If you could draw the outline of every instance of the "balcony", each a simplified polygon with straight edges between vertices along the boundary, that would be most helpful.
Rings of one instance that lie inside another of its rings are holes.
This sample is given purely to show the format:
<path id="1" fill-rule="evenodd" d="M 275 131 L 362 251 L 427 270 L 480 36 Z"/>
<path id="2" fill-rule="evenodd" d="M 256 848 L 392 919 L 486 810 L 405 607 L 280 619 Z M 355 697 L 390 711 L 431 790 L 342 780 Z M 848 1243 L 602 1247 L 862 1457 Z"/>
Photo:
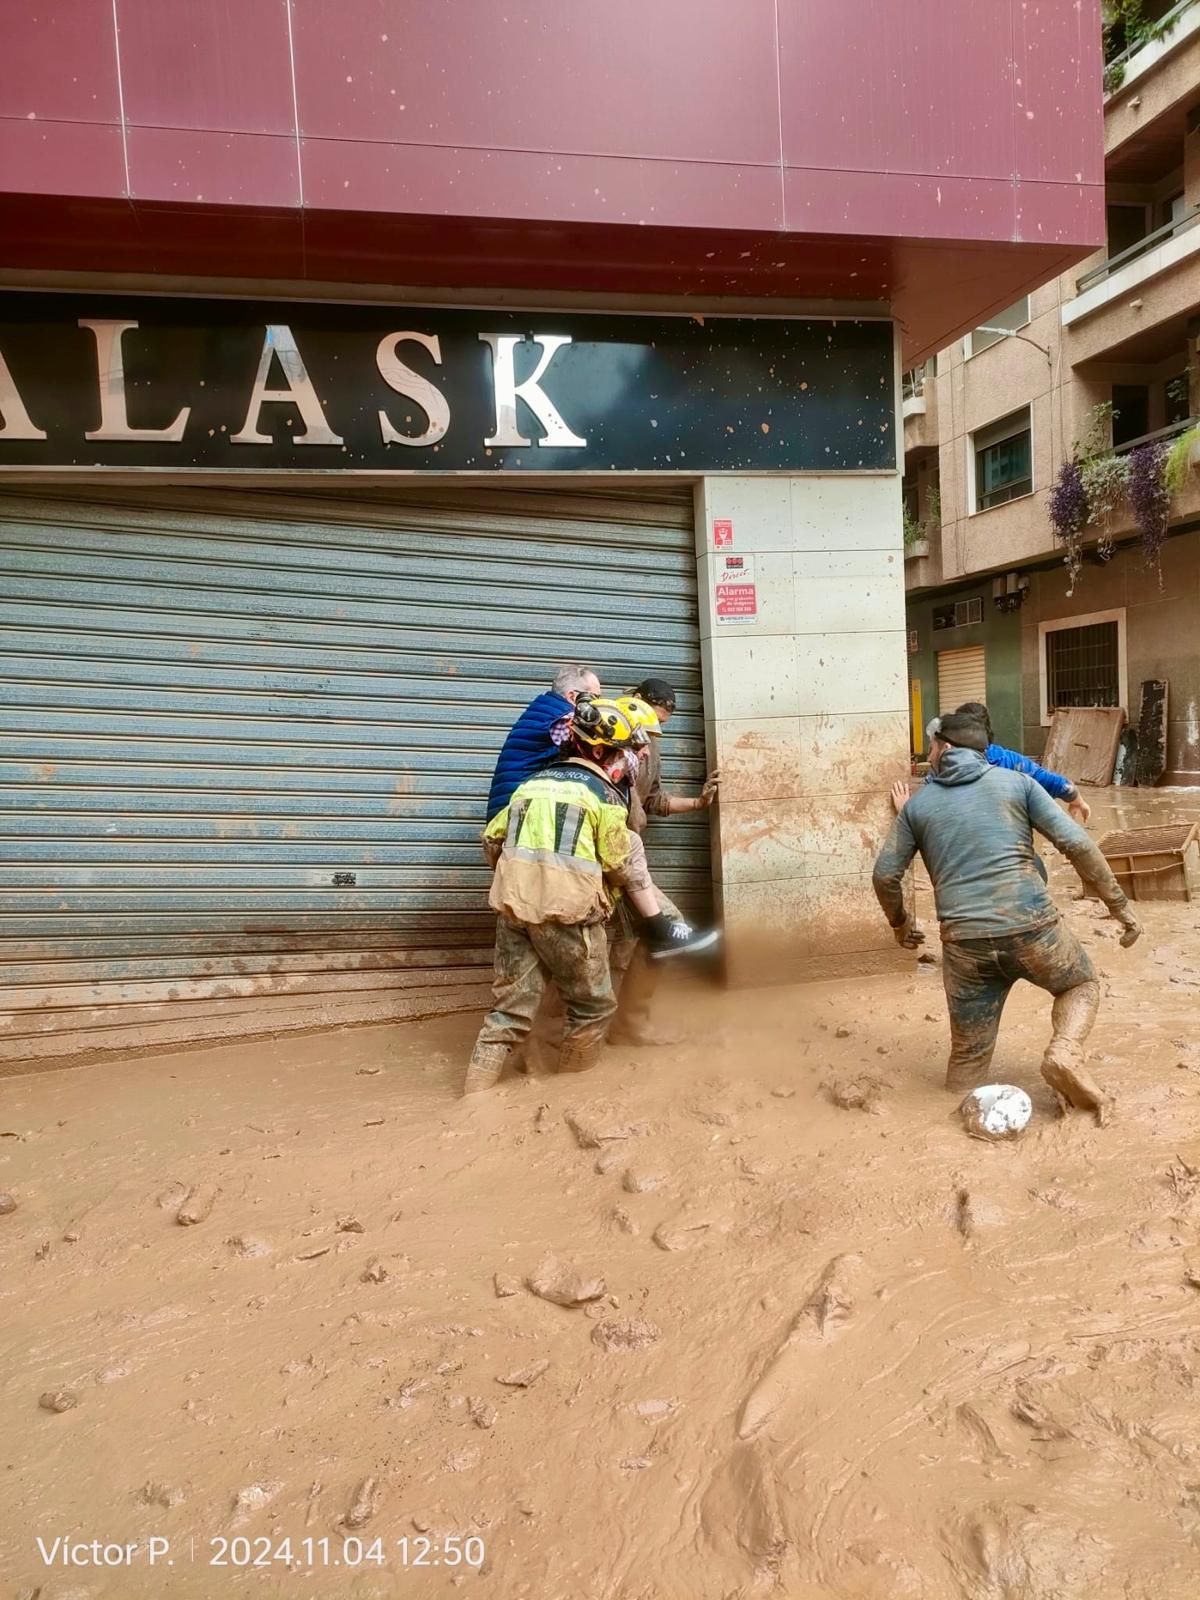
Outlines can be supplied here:
<path id="1" fill-rule="evenodd" d="M 1111 553 L 1111 547 L 1138 542 L 1139 534 L 1133 511 L 1127 496 L 1122 496 L 1103 528 L 1094 524 L 1087 529 L 1083 543 L 1085 559 L 1089 564 L 1104 565 Z M 1200 449 L 1193 443 L 1188 458 L 1189 468 L 1181 485 L 1172 497 L 1168 525 L 1175 528 L 1184 523 L 1194 523 L 1200 511 Z M 1170 445 L 1177 438 L 1195 428 L 1199 419 L 1190 417 L 1135 438 L 1125 440 L 1114 448 L 1114 455 L 1125 456 L 1143 445 L 1154 444 Z"/>
<path id="2" fill-rule="evenodd" d="M 935 451 L 938 446 L 938 417 L 936 371 L 935 362 L 931 361 L 902 374 L 902 409 L 905 455 L 915 451 Z"/>
<path id="3" fill-rule="evenodd" d="M 1145 90 L 1151 77 L 1159 73 L 1164 65 L 1181 50 L 1200 37 L 1200 7 L 1195 0 L 1179 0 L 1156 19 L 1145 22 L 1139 35 L 1122 49 L 1106 58 L 1103 81 L 1106 99 L 1106 111 L 1121 97 Z"/>
<path id="4" fill-rule="evenodd" d="M 1198 205 L 1083 274 L 1076 282 L 1077 296 L 1063 305 L 1060 319 L 1067 333 L 1066 354 L 1073 367 L 1102 358 L 1113 361 L 1130 359 L 1130 348 L 1148 341 L 1166 344 L 1176 341 L 1178 326 L 1194 314 L 1200 303 L 1200 211 Z"/>
<path id="5" fill-rule="evenodd" d="M 931 455 L 924 455 L 907 464 L 903 484 L 904 553 L 906 590 L 918 586 L 925 587 L 938 580 L 932 576 L 935 566 L 940 572 L 942 523 L 940 481 L 935 458 Z"/>
<path id="6" fill-rule="evenodd" d="M 943 581 L 941 534 L 940 528 L 926 541 L 905 553 L 904 578 L 906 594 L 920 593 L 940 586 Z"/>

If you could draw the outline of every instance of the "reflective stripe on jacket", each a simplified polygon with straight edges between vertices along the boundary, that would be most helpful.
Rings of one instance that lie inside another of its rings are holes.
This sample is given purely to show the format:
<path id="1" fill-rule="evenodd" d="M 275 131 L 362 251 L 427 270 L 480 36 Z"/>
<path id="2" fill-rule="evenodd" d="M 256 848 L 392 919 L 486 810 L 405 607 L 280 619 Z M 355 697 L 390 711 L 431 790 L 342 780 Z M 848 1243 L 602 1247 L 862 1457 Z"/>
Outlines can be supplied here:
<path id="1" fill-rule="evenodd" d="M 557 764 L 518 786 L 509 803 L 487 825 L 483 837 L 490 856 L 500 844 L 489 902 L 493 909 L 520 922 L 536 924 L 547 922 L 580 923 L 599 921 L 610 913 L 615 895 L 614 886 L 626 881 L 639 882 L 645 870 L 640 843 L 629 829 L 626 797 L 590 764 L 574 759 Z"/>

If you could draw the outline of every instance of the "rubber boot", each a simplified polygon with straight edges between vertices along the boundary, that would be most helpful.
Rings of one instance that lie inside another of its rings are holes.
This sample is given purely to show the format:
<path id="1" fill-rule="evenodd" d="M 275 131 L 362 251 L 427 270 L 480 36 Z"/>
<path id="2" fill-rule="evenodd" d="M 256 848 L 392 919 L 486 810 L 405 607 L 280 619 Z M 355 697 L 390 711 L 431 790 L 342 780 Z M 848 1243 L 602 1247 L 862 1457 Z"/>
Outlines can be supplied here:
<path id="1" fill-rule="evenodd" d="M 1094 1023 L 1099 1003 L 1099 984 L 1088 981 L 1056 997 L 1052 1013 L 1053 1034 L 1041 1064 L 1042 1076 L 1059 1098 L 1062 1105 L 1093 1112 L 1102 1126 L 1106 1118 L 1111 1100 L 1086 1070 L 1084 1045 Z"/>
<path id="2" fill-rule="evenodd" d="M 651 1020 L 651 1004 L 659 976 L 659 967 L 650 963 L 640 945 L 634 952 L 624 971 L 619 974 L 614 963 L 613 980 L 619 1003 L 618 1012 L 608 1031 L 607 1042 L 638 1047 L 678 1045 L 686 1040 L 686 1034 L 656 1027 Z"/>
<path id="3" fill-rule="evenodd" d="M 567 1036 L 560 1051 L 558 1069 L 559 1073 L 576 1073 L 586 1071 L 596 1064 L 605 1041 L 605 1031 L 603 1027 L 592 1027 Z"/>
<path id="4" fill-rule="evenodd" d="M 485 1044 L 477 1042 L 467 1067 L 462 1093 L 466 1095 L 491 1089 L 498 1083 L 512 1047 L 506 1043 Z"/>

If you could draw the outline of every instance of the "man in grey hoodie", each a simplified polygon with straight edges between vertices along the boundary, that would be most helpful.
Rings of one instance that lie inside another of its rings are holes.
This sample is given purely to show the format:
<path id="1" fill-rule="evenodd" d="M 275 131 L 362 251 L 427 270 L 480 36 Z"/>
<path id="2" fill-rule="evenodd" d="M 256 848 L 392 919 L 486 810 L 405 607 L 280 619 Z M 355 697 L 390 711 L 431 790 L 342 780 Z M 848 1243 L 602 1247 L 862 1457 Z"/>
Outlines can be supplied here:
<path id="1" fill-rule="evenodd" d="M 874 891 L 901 947 L 915 948 L 925 939 L 903 902 L 903 878 L 918 851 L 932 880 L 943 945 L 943 973 L 951 1026 L 951 1048 L 946 1087 L 963 1094 L 983 1081 L 993 1055 L 1002 1011 L 1012 984 L 1022 978 L 1053 994 L 1053 1035 L 1042 1062 L 1042 1076 L 1067 1103 L 1103 1114 L 1107 1098 L 1084 1069 L 1084 1044 L 1097 1015 L 1100 989 L 1090 958 L 1061 920 L 1039 869 L 1032 839 L 1035 830 L 1059 848 L 1123 926 L 1122 947 L 1131 946 L 1142 930 L 1103 856 L 1085 832 L 1027 774 L 988 765 L 986 729 L 976 719 L 958 713 L 944 718 L 929 750 L 933 777 L 904 805 L 874 866 Z"/>

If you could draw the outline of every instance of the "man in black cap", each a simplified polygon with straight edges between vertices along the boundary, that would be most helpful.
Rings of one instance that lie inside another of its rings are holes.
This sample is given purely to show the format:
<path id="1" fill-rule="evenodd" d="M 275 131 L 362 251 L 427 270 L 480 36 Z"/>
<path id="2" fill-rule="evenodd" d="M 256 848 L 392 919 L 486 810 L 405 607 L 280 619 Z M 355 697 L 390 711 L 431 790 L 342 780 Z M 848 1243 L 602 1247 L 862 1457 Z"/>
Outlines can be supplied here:
<path id="1" fill-rule="evenodd" d="M 667 794 L 661 786 L 661 739 L 652 738 L 646 755 L 639 769 L 634 800 L 631 810 L 631 825 L 641 834 L 651 816 L 665 817 L 709 809 L 717 797 L 720 774 L 716 771 L 709 774 L 698 796 L 686 797 Z M 676 696 L 673 687 L 663 677 L 649 676 L 629 692 L 650 706 L 657 716 L 660 732 L 676 711 Z"/>
<path id="2" fill-rule="evenodd" d="M 657 983 L 657 968 L 647 959 L 639 925 L 629 917 L 627 908 L 619 907 L 609 926 L 609 960 L 620 1007 L 609 1031 L 610 1042 L 640 1045 L 677 1043 L 677 1035 L 655 1028 L 650 1019 L 650 1006 Z M 661 785 L 661 731 L 677 709 L 674 687 L 663 677 L 650 675 L 629 693 L 650 706 L 658 718 L 659 728 L 643 752 L 631 798 L 629 827 L 641 837 L 651 817 L 667 817 L 709 809 L 718 796 L 719 773 L 710 773 L 698 796 L 686 797 L 668 794 Z M 684 920 L 678 909 L 659 892 L 665 914 Z"/>
<path id="3" fill-rule="evenodd" d="M 903 879 L 918 851 L 932 880 L 943 948 L 943 975 L 952 1029 L 946 1087 L 962 1094 L 983 1082 L 995 1048 L 1002 1010 L 1012 985 L 1022 978 L 1053 994 L 1053 1035 L 1042 1062 L 1042 1075 L 1066 1104 L 1103 1113 L 1107 1099 L 1084 1068 L 1084 1045 L 1099 1009 L 1100 988 L 1090 958 L 1059 918 L 1033 848 L 1035 830 L 1058 847 L 1122 925 L 1121 946 L 1130 947 L 1142 930 L 1104 857 L 1086 833 L 1027 774 L 988 765 L 986 728 L 977 719 L 957 713 L 942 718 L 929 750 L 933 777 L 904 805 L 874 866 L 874 888 L 898 944 L 914 950 L 925 938 L 903 902 Z"/>

